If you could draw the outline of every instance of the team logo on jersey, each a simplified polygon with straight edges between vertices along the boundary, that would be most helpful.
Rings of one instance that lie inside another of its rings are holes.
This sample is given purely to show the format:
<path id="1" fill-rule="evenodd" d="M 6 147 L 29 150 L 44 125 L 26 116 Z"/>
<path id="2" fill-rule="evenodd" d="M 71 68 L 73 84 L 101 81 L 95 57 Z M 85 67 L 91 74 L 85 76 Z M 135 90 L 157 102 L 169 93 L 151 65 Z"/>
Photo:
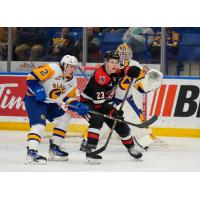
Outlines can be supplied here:
<path id="1" fill-rule="evenodd" d="M 105 78 L 106 80 L 105 76 L 100 76 L 99 79 L 98 83 L 100 84 L 104 84 L 105 82 Z"/>
<path id="2" fill-rule="evenodd" d="M 49 97 L 53 99 L 57 99 L 61 94 L 65 93 L 66 89 L 64 88 L 66 87 L 61 84 L 54 83 L 53 86 L 54 90 L 53 88 L 49 94 Z"/>
<path id="3" fill-rule="evenodd" d="M 125 90 L 127 90 L 129 85 L 131 81 L 129 77 L 124 77 L 124 78 L 120 80 L 119 85 L 120 89 Z"/>

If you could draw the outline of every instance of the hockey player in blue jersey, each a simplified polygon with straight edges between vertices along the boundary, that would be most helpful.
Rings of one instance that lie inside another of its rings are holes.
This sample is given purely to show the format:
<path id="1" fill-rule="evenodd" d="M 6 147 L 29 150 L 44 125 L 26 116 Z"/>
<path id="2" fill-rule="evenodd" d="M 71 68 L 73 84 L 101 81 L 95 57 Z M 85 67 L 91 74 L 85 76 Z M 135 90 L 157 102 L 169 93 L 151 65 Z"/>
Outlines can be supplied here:
<path id="1" fill-rule="evenodd" d="M 64 56 L 59 64 L 52 63 L 36 68 L 30 73 L 28 74 L 27 79 L 28 90 L 24 100 L 26 109 L 28 115 L 30 126 L 30 130 L 27 136 L 27 148 L 28 150 L 26 163 L 41 164 L 46 164 L 47 160 L 48 159 L 38 153 L 39 144 L 46 125 L 46 119 L 51 122 L 55 120 L 55 126 L 53 129 L 53 133 L 52 137 L 50 141 L 49 156 L 49 160 L 68 160 L 68 153 L 61 149 L 61 145 L 65 137 L 66 133 L 66 129 L 71 120 L 71 116 L 61 108 L 59 104 L 63 102 L 73 107 L 68 106 L 68 109 L 76 112 L 80 115 L 86 115 L 89 111 L 88 106 L 82 103 L 77 100 L 78 94 L 76 78 L 73 75 L 76 70 L 78 63 L 77 59 L 73 56 L 68 55 Z"/>

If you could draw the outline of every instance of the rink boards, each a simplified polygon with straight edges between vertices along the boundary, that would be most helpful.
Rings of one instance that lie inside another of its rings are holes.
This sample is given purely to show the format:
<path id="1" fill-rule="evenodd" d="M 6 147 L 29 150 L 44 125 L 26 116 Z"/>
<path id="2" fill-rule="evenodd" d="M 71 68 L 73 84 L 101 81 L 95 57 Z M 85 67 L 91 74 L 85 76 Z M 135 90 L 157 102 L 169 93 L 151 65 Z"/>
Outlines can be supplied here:
<path id="1" fill-rule="evenodd" d="M 200 137 L 200 125 L 199 121 L 200 117 L 200 78 L 191 78 L 187 77 L 183 78 L 171 77 L 166 77 L 163 81 L 161 88 L 155 92 L 152 92 L 147 95 L 147 119 L 155 114 L 159 117 L 157 122 L 152 125 L 152 129 L 155 134 L 159 136 L 169 136 L 192 137 Z M 28 130 L 29 128 L 28 120 L 26 116 L 25 108 L 23 102 L 23 98 L 26 91 L 25 74 L 13 74 L 0 74 L 0 130 Z M 86 121 L 75 114 L 71 113 L 73 118 L 72 122 L 68 128 L 68 132 L 79 135 L 86 131 L 88 126 Z M 139 124 L 139 121 L 132 110 L 129 104 L 127 103 L 124 110 L 126 114 L 125 119 Z M 81 91 L 86 83 L 85 77 L 78 76 L 78 86 Z M 47 130 L 51 132 L 52 124 L 47 124 Z"/>

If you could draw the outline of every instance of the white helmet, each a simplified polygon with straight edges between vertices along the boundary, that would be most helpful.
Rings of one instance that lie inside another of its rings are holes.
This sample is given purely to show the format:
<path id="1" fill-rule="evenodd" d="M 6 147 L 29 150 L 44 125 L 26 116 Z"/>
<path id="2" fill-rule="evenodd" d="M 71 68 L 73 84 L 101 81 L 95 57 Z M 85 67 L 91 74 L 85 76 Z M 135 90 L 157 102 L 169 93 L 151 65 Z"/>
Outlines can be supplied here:
<path id="1" fill-rule="evenodd" d="M 60 66 L 66 67 L 67 65 L 71 65 L 78 66 L 78 61 L 76 57 L 69 55 L 65 55 L 61 60 L 60 64 L 62 65 Z"/>

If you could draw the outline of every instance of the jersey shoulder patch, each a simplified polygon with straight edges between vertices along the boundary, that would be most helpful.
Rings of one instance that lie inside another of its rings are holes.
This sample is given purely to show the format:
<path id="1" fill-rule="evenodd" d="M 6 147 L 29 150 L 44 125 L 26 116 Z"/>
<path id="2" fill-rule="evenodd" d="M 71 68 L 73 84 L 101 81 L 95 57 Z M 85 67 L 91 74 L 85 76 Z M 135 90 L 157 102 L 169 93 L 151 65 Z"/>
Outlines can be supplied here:
<path id="1" fill-rule="evenodd" d="M 47 63 L 46 65 L 40 66 L 32 70 L 31 75 L 32 75 L 37 79 L 41 81 L 43 81 L 47 79 L 52 77 L 55 73 L 54 69 L 49 65 Z"/>
<path id="2" fill-rule="evenodd" d="M 99 67 L 96 71 L 94 77 L 95 75 L 95 80 L 98 84 L 104 86 L 102 85 L 107 85 L 111 79 L 109 75 L 104 71 L 102 67 Z"/>

